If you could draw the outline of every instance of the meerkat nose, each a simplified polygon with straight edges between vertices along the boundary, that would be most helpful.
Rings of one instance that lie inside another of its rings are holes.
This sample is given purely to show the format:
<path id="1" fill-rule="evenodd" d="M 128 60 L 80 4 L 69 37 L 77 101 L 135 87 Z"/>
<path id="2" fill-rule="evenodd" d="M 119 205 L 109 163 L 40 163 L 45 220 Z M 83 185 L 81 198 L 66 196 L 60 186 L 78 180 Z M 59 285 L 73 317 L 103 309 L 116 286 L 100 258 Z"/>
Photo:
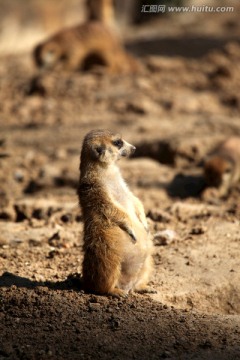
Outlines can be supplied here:
<path id="1" fill-rule="evenodd" d="M 131 148 L 131 153 L 134 153 L 136 149 L 136 147 L 132 145 Z"/>

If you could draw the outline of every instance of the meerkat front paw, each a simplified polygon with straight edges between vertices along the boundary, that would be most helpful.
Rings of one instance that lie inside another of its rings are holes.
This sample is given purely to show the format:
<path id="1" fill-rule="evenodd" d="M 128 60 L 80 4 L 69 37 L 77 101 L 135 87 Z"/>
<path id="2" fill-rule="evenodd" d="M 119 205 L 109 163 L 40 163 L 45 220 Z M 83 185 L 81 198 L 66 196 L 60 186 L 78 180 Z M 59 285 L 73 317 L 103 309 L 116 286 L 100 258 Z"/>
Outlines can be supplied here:
<path id="1" fill-rule="evenodd" d="M 149 231 L 148 224 L 144 225 L 146 224 L 143 224 L 145 230 L 148 235 Z"/>
<path id="2" fill-rule="evenodd" d="M 129 235 L 130 236 L 133 243 L 136 243 L 137 241 L 137 240 L 132 230 L 130 229 L 128 229 L 126 230 Z"/>
<path id="3" fill-rule="evenodd" d="M 119 227 L 127 233 L 130 237 L 132 242 L 134 243 L 138 242 L 137 241 L 136 237 L 132 229 L 125 223 L 121 223 L 120 225 L 119 223 Z"/>
<path id="4" fill-rule="evenodd" d="M 143 215 L 139 213 L 137 213 L 137 216 L 139 220 L 143 226 L 146 232 L 148 233 L 149 231 L 148 225 L 145 215 Z"/>

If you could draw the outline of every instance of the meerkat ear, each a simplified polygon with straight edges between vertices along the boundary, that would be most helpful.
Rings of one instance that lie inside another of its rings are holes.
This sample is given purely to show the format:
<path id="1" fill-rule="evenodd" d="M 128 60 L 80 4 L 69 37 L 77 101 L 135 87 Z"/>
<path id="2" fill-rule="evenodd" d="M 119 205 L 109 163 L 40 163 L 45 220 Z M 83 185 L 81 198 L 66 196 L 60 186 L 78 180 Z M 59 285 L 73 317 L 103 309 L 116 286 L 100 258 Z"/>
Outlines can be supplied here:
<path id="1" fill-rule="evenodd" d="M 105 153 L 105 149 L 103 145 L 94 145 L 92 148 L 92 150 L 94 157 L 98 159 L 101 155 Z"/>

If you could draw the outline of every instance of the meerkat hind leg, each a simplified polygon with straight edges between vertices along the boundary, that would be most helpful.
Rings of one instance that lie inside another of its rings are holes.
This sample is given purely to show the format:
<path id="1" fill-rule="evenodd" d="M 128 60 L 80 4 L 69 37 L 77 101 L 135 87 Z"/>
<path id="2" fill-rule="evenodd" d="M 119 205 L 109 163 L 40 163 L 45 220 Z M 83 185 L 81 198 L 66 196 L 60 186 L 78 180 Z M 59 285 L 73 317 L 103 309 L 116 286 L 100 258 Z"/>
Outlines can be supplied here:
<path id="1" fill-rule="evenodd" d="M 141 294 L 148 293 L 157 293 L 157 291 L 155 289 L 148 285 L 147 284 L 149 280 L 149 275 L 151 271 L 152 267 L 152 260 L 151 256 L 148 256 L 144 263 L 142 268 L 139 274 L 139 279 L 134 288 L 134 291 Z"/>
<path id="2" fill-rule="evenodd" d="M 117 285 L 121 272 L 121 267 L 119 257 L 116 253 L 110 249 L 108 252 L 105 246 L 102 250 L 101 247 L 96 247 L 93 252 L 90 250 L 85 253 L 85 257 L 83 263 L 83 281 L 85 285 L 87 291 L 92 291 L 98 294 L 111 296 L 118 297 L 123 297 L 127 295 L 127 292 L 117 287 Z M 93 259 L 96 259 L 96 262 L 93 262 Z"/>
<path id="3" fill-rule="evenodd" d="M 118 298 L 126 297 L 128 296 L 128 292 L 125 291 L 116 287 L 114 289 L 109 291 L 107 294 L 109 296 L 115 297 Z"/>

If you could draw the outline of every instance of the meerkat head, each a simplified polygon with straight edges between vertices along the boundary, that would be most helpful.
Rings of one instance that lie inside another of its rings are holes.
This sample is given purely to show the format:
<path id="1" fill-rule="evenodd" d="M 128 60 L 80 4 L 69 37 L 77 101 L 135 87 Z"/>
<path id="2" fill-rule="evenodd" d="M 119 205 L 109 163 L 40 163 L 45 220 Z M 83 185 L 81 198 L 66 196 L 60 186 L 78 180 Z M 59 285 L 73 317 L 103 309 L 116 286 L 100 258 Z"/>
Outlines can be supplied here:
<path id="1" fill-rule="evenodd" d="M 134 152 L 136 148 L 132 145 L 122 139 L 121 135 L 112 132 L 107 130 L 94 130 L 87 134 L 84 140 L 82 150 L 82 157 L 86 156 L 90 157 L 92 161 L 97 161 L 103 164 L 109 164 L 114 163 L 122 157 L 128 157 Z"/>
<path id="2" fill-rule="evenodd" d="M 52 41 L 48 41 L 48 42 L 41 44 L 38 45 L 34 50 L 34 58 L 36 63 L 38 67 L 43 68 L 50 68 L 54 67 L 57 62 L 62 59 L 62 54 L 60 46 L 56 42 Z"/>
<path id="3" fill-rule="evenodd" d="M 230 179 L 232 174 L 232 170 L 233 164 L 227 159 L 223 157 L 217 155 L 210 158 L 210 159 L 205 162 L 204 169 L 204 173 L 206 182 L 208 186 L 218 187 L 224 183 L 228 182 Z"/>

